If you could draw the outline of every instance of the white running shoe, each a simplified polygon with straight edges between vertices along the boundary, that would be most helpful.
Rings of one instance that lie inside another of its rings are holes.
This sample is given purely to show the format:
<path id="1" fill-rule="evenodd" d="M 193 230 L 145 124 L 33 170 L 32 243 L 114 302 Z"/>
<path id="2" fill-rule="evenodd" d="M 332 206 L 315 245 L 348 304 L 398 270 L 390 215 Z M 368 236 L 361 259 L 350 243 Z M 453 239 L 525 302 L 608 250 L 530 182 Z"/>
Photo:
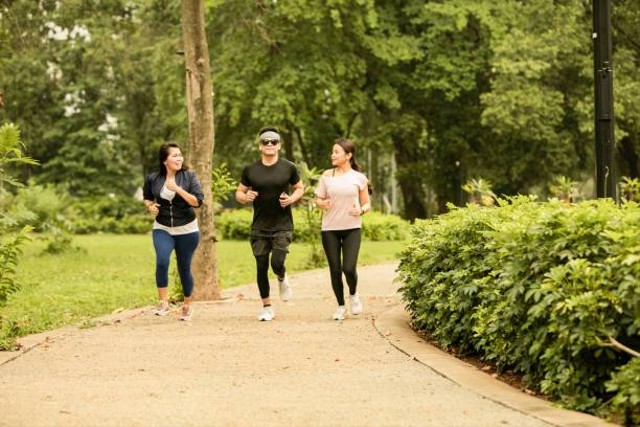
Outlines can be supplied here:
<path id="1" fill-rule="evenodd" d="M 287 301 L 291 298 L 292 292 L 287 275 L 285 274 L 284 278 L 282 280 L 278 278 L 279 291 L 280 295 L 280 299 L 283 301 Z"/>
<path id="2" fill-rule="evenodd" d="M 359 294 L 349 295 L 350 303 L 351 314 L 356 315 L 358 315 L 362 313 L 363 309 L 363 305 L 360 296 L 358 295 Z"/>
<path id="3" fill-rule="evenodd" d="M 192 317 L 193 313 L 193 308 L 191 305 L 185 306 L 183 304 L 182 311 L 180 318 L 181 321 L 190 321 Z"/>
<path id="4" fill-rule="evenodd" d="M 343 320 L 345 319 L 347 314 L 347 310 L 345 306 L 339 306 L 335 313 L 334 312 L 333 319 L 336 320 Z"/>
<path id="5" fill-rule="evenodd" d="M 169 314 L 171 312 L 169 304 L 167 301 L 160 301 L 157 307 L 154 311 L 154 314 L 160 316 L 165 316 Z"/>
<path id="6" fill-rule="evenodd" d="M 257 317 L 259 321 L 270 321 L 274 319 L 275 317 L 275 313 L 272 307 L 268 306 L 269 307 L 263 307 L 263 308 L 260 312 Z"/>

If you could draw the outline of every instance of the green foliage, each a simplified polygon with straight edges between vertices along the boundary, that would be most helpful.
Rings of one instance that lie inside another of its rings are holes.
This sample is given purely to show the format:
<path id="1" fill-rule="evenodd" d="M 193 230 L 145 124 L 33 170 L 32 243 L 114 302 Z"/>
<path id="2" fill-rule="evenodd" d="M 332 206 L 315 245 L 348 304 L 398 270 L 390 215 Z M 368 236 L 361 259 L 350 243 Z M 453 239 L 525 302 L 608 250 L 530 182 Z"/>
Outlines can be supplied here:
<path id="1" fill-rule="evenodd" d="M 394 241 L 405 240 L 409 235 L 410 226 L 409 222 L 396 215 L 390 214 L 384 214 L 374 211 L 370 211 L 363 219 L 362 234 L 363 238 L 370 241 Z"/>
<path id="2" fill-rule="evenodd" d="M 230 198 L 238 185 L 237 181 L 232 177 L 227 167 L 226 163 L 222 163 L 220 166 L 212 170 L 212 195 L 213 203 L 217 205 L 221 202 Z"/>
<path id="3" fill-rule="evenodd" d="M 462 186 L 470 177 L 482 176 L 491 181 L 497 194 L 529 193 L 535 189 L 546 189 L 556 175 L 580 177 L 593 172 L 593 78 L 592 43 L 583 36 L 592 30 L 591 6 L 583 0 L 511 2 L 472 0 L 377 2 L 373 0 L 352 0 L 256 3 L 252 0 L 217 0 L 206 2 L 215 94 L 216 128 L 216 163 L 226 162 L 233 176 L 255 155 L 255 131 L 265 124 L 276 124 L 283 132 L 285 157 L 323 167 L 334 137 L 347 136 L 356 141 L 375 189 L 373 206 L 381 206 L 399 185 L 395 206 L 404 206 L 404 218 L 415 219 L 446 211 L 447 202 L 464 205 Z M 184 59 L 181 55 L 180 3 L 163 0 L 51 1 L 13 0 L 2 5 L 0 68 L 4 108 L 0 108 L 0 119 L 19 123 L 32 156 L 44 165 L 40 169 L 24 163 L 15 176 L 17 182 L 29 177 L 39 183 L 66 184 L 71 195 L 131 194 L 156 163 L 157 146 L 166 140 L 186 141 L 187 131 L 184 92 Z M 639 14 L 632 0 L 617 0 L 613 9 L 616 133 L 623 173 L 631 177 L 638 175 L 640 120 Z"/>
<path id="4" fill-rule="evenodd" d="M 612 411 L 617 417 L 622 422 L 626 425 L 640 425 L 640 358 L 635 358 L 625 365 L 612 375 L 612 379 L 607 384 L 607 391 L 616 393 L 610 403 Z"/>
<path id="5" fill-rule="evenodd" d="M 410 223 L 396 215 L 384 214 L 372 211 L 363 218 L 363 228 L 362 233 L 363 239 L 371 241 L 403 241 L 409 236 Z M 217 230 L 222 238 L 230 240 L 249 240 L 253 215 L 251 209 L 234 209 L 222 211 L 216 219 Z M 320 238 L 320 222 L 312 223 L 310 228 L 306 221 L 307 217 L 306 206 L 299 206 L 293 209 L 294 223 L 294 240 L 298 242 L 311 243 L 310 238 Z"/>
<path id="6" fill-rule="evenodd" d="M 249 241 L 250 233 L 253 216 L 252 210 L 247 208 L 240 208 L 242 209 L 224 210 L 216 217 L 216 231 L 221 239 Z"/>
<path id="7" fill-rule="evenodd" d="M 16 269 L 21 252 L 21 246 L 29 239 L 28 235 L 33 229 L 28 226 L 24 226 L 15 236 L 5 237 L 0 242 L 0 307 L 6 304 L 9 295 L 20 289 L 20 284 L 15 280 L 16 273 Z"/>
<path id="8" fill-rule="evenodd" d="M 499 369 L 512 369 L 522 374 L 529 385 L 568 407 L 591 412 L 605 411 L 604 403 L 615 395 L 606 386 L 613 372 L 629 363 L 629 357 L 606 346 L 611 336 L 635 349 L 640 345 L 640 249 L 636 241 L 640 229 L 640 207 L 634 203 L 619 207 L 609 201 L 586 202 L 570 205 L 557 202 L 536 204 L 532 198 L 518 197 L 499 201 L 500 208 L 486 209 L 473 205 L 452 211 L 433 220 L 417 222 L 413 229 L 413 240 L 402 256 L 400 272 L 404 282 L 402 293 L 416 326 L 427 331 L 444 346 L 475 353 L 497 365 Z"/>
<path id="9" fill-rule="evenodd" d="M 71 198 L 63 187 L 43 186 L 30 183 L 29 185 L 19 188 L 15 195 L 7 199 L 11 211 L 30 212 L 29 216 L 25 217 L 19 224 L 33 226 L 34 231 L 40 233 L 38 238 L 49 242 L 44 250 L 48 254 L 57 254 L 75 249 L 73 245 L 73 226 L 70 220 L 72 215 Z"/>
<path id="10" fill-rule="evenodd" d="M 15 186 L 22 185 L 17 181 L 6 171 L 6 167 L 10 165 L 26 164 L 27 165 L 35 165 L 39 163 L 32 158 L 23 155 L 24 146 L 21 141 L 19 128 L 15 125 L 11 123 L 5 123 L 0 128 L 0 191 L 3 191 L 3 183 Z"/>
<path id="11" fill-rule="evenodd" d="M 573 202 L 577 198 L 579 194 L 577 186 L 577 182 L 573 181 L 569 178 L 564 176 L 557 176 L 554 180 L 550 187 L 550 191 L 552 196 L 563 202 L 568 203 Z"/>
<path id="12" fill-rule="evenodd" d="M 8 296 L 19 289 L 20 285 L 16 277 L 16 269 L 21 251 L 21 247 L 28 239 L 28 235 L 33 230 L 31 226 L 22 224 L 23 221 L 32 220 L 34 216 L 33 212 L 22 206 L 15 206 L 10 202 L 11 196 L 4 185 L 21 186 L 4 168 L 10 164 L 38 164 L 32 159 L 23 155 L 23 146 L 18 127 L 12 124 L 5 124 L 0 127 L 0 208 L 0 256 L 0 307 L 6 304 Z M 0 316 L 0 323 L 4 320 Z"/>
<path id="13" fill-rule="evenodd" d="M 636 202 L 640 202 L 640 179 L 627 177 L 622 177 L 620 184 L 621 199 L 626 202 L 631 201 Z"/>
<path id="14" fill-rule="evenodd" d="M 494 204 L 497 197 L 493 192 L 491 183 L 481 178 L 476 179 L 471 179 L 461 187 L 465 192 L 469 194 L 469 203 L 485 206 L 491 206 Z"/>
<path id="15" fill-rule="evenodd" d="M 299 202 L 299 206 L 296 210 L 296 219 L 303 219 L 295 224 L 301 223 L 302 227 L 297 227 L 296 235 L 304 242 L 310 243 L 311 247 L 311 251 L 307 266 L 311 268 L 321 267 L 326 265 L 326 260 L 321 243 L 321 232 L 322 210 L 317 207 L 315 203 L 315 191 L 322 172 L 315 168 L 309 168 L 307 164 L 303 162 L 299 166 L 302 181 L 305 185 L 303 196 Z"/>
<path id="16" fill-rule="evenodd" d="M 73 203 L 73 216 L 71 220 L 75 233 L 80 234 L 105 233 L 125 234 L 138 233 L 147 233 L 151 228 L 152 219 L 144 209 L 141 203 L 132 197 L 111 195 L 113 196 L 97 196 L 89 198 L 75 199 Z"/>

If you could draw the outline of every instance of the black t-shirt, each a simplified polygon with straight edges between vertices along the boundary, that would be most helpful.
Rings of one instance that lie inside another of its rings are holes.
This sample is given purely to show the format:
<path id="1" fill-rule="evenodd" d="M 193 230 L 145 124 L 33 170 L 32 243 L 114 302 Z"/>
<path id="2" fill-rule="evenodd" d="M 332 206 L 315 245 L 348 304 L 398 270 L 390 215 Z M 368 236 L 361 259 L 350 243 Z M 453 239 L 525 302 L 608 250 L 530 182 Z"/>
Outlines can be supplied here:
<path id="1" fill-rule="evenodd" d="M 254 211 L 252 229 L 264 231 L 274 231 L 293 230 L 293 219 L 290 205 L 282 208 L 279 203 L 279 197 L 282 192 L 290 193 L 290 186 L 300 182 L 300 176 L 295 164 L 280 157 L 277 162 L 268 166 L 259 161 L 243 168 L 241 183 L 259 193 L 253 204 Z"/>

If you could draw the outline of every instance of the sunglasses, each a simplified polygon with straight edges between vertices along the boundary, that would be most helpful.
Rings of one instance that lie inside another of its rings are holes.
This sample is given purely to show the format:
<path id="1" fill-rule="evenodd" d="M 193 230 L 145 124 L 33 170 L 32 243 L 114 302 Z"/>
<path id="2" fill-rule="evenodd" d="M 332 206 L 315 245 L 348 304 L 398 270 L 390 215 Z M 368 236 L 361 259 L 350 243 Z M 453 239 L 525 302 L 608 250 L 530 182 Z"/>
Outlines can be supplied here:
<path id="1" fill-rule="evenodd" d="M 264 146 L 272 145 L 275 146 L 279 143 L 279 140 L 271 139 L 266 139 L 264 140 L 260 140 L 260 144 Z"/>

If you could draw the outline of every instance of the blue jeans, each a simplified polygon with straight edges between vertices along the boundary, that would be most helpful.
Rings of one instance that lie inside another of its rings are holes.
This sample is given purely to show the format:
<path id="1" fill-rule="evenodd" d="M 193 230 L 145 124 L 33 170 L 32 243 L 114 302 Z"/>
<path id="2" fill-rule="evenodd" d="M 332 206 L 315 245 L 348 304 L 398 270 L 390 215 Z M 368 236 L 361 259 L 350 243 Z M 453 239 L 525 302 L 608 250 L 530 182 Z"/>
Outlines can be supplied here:
<path id="1" fill-rule="evenodd" d="M 167 288 L 169 280 L 168 275 L 171 252 L 175 250 L 178 269 L 184 296 L 189 298 L 193 292 L 194 284 L 193 277 L 191 271 L 191 264 L 194 253 L 199 241 L 199 231 L 187 234 L 173 236 L 164 230 L 155 229 L 152 233 L 154 247 L 156 254 L 156 284 L 158 288 Z"/>

